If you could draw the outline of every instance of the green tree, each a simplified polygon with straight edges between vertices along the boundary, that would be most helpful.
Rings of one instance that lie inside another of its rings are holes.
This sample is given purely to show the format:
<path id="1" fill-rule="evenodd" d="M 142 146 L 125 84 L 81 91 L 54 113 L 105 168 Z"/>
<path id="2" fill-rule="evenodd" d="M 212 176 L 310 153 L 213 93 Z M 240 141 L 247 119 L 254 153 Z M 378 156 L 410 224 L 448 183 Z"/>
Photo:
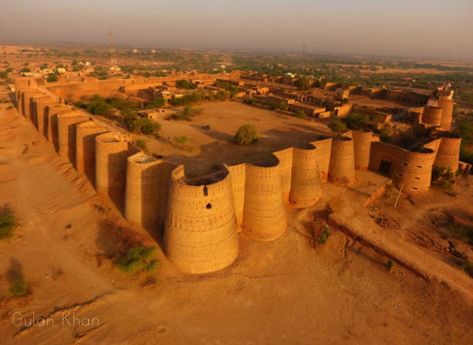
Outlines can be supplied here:
<path id="1" fill-rule="evenodd" d="M 239 145 L 248 145 L 256 141 L 257 141 L 258 137 L 256 129 L 254 125 L 249 124 L 245 124 L 238 129 L 234 137 L 234 142 Z"/>
<path id="2" fill-rule="evenodd" d="M 338 118 L 337 117 L 332 119 L 328 126 L 332 131 L 338 135 L 340 135 L 346 131 L 347 131 L 347 127 L 346 127 L 345 123 Z"/>
<path id="3" fill-rule="evenodd" d="M 58 78 L 57 74 L 53 73 L 49 73 L 46 79 L 46 80 L 48 83 L 57 82 L 58 80 Z"/>

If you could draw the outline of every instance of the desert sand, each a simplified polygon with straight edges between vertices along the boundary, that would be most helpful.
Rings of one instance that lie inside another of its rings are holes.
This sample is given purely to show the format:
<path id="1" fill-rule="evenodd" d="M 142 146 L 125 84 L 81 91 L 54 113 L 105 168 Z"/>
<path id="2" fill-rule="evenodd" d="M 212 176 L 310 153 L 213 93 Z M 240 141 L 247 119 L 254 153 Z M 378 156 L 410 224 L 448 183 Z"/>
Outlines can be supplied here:
<path id="1" fill-rule="evenodd" d="M 4 344 L 344 344 L 471 344 L 473 340 L 473 303 L 471 298 L 450 285 L 422 277 L 413 271 L 396 264 L 390 272 L 385 268 L 386 258 L 334 229 L 328 243 L 314 247 L 306 232 L 305 222 L 326 203 L 333 204 L 328 192 L 322 205 L 301 211 L 290 211 L 288 232 L 275 242 L 263 243 L 248 240 L 244 234 L 240 235 L 240 255 L 235 263 L 223 271 L 203 276 L 192 276 L 178 272 L 159 250 L 160 266 L 153 278 L 145 275 L 129 276 L 118 271 L 107 257 L 120 249 L 126 239 L 141 241 L 149 245 L 157 245 L 148 233 L 127 224 L 108 202 L 95 195 L 92 187 L 55 153 L 53 147 L 33 129 L 30 123 L 5 104 L 0 104 L 0 204 L 9 204 L 16 213 L 20 223 L 13 237 L 0 243 L 0 291 L 1 305 L 0 338 Z M 8 297 L 8 271 L 12 269 L 21 270 L 31 289 L 31 295 L 14 300 Z M 33 318 L 37 323 L 27 326 Z"/>

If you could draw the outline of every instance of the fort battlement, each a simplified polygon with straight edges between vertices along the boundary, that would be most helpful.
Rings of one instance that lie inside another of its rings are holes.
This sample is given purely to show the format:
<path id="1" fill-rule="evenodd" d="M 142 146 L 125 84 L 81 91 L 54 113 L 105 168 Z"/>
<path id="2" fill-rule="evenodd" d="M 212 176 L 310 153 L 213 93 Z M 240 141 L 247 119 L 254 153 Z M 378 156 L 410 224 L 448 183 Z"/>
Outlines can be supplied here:
<path id="1" fill-rule="evenodd" d="M 345 137 L 322 138 L 302 146 L 286 148 L 269 155 L 266 159 L 229 166 L 219 166 L 210 174 L 196 178 L 187 178 L 183 166 L 175 166 L 164 159 L 147 155 L 134 145 L 130 134 L 90 114 L 63 103 L 62 99 L 39 87 L 33 88 L 34 83 L 21 80 L 16 91 L 17 109 L 20 114 L 30 119 L 36 127 L 54 146 L 57 151 L 91 182 L 97 192 L 107 196 L 130 222 L 144 226 L 159 237 L 164 236 L 164 250 L 167 256 L 180 270 L 191 273 L 205 273 L 219 270 L 231 264 L 238 256 L 238 231 L 243 231 L 248 237 L 263 241 L 275 240 L 283 235 L 287 228 L 286 210 L 288 206 L 300 208 L 313 206 L 322 196 L 321 184 L 329 181 L 340 184 L 351 184 L 355 182 L 355 169 L 369 169 L 390 177 L 396 187 L 409 194 L 426 192 L 430 186 L 433 165 L 454 170 L 458 165 L 460 139 L 446 133 L 415 152 L 381 142 L 371 132 L 349 131 Z"/>

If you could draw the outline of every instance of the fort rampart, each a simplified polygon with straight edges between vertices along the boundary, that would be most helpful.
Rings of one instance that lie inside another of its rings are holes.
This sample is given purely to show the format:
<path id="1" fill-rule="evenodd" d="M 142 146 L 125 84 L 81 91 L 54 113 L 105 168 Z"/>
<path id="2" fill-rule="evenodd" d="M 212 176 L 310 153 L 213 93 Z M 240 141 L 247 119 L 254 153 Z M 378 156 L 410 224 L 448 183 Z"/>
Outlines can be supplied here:
<path id="1" fill-rule="evenodd" d="M 355 168 L 372 170 L 392 178 L 394 185 L 407 193 L 426 192 L 429 188 L 433 165 L 453 168 L 458 166 L 459 139 L 446 136 L 430 143 L 420 150 L 413 152 L 391 145 L 375 141 L 370 132 L 352 132 L 349 137 L 324 138 L 301 147 L 291 147 L 268 155 L 267 159 L 230 166 L 219 166 L 215 172 L 197 179 L 186 178 L 183 166 L 176 167 L 164 159 L 146 155 L 133 144 L 131 135 L 87 113 L 63 103 L 61 98 L 40 87 L 34 87 L 34 82 L 20 79 L 16 85 L 16 98 L 18 112 L 32 121 L 38 130 L 54 145 L 55 149 L 89 180 L 96 190 L 109 198 L 129 221 L 143 226 L 156 235 L 164 237 L 164 252 L 180 270 L 191 273 L 206 273 L 221 269 L 231 264 L 238 256 L 238 231 L 242 231 L 250 238 L 265 241 L 275 240 L 283 235 L 287 228 L 286 209 L 288 203 L 297 208 L 311 207 L 322 195 L 321 184 L 329 180 L 334 183 L 351 184 L 355 182 Z"/>

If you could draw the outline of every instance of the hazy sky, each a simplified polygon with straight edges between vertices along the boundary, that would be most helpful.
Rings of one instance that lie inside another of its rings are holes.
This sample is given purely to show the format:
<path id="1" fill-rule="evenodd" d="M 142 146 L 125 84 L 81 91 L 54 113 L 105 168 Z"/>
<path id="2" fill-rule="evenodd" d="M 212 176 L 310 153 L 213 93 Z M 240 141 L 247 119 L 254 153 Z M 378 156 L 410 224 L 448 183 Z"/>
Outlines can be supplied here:
<path id="1" fill-rule="evenodd" d="M 0 0 L 0 43 L 13 43 L 76 42 L 81 43 L 106 44 L 108 27 L 112 29 L 116 45 L 124 44 L 140 46 L 161 47 L 218 48 L 288 50 L 300 51 L 305 40 L 307 52 L 325 53 L 370 54 L 408 56 L 454 57 L 473 58 L 473 0 L 263 0 L 59 0 Z"/>

